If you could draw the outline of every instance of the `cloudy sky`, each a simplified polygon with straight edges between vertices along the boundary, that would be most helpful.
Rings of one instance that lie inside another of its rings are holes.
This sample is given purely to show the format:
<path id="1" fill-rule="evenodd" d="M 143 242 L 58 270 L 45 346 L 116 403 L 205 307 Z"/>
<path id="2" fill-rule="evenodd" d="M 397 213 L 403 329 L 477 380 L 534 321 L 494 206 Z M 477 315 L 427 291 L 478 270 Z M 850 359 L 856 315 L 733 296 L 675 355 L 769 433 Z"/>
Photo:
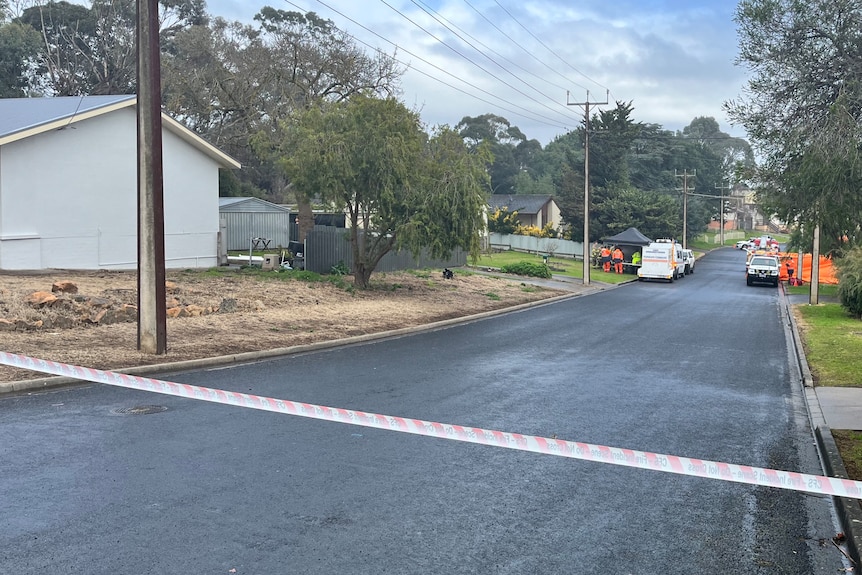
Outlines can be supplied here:
<path id="1" fill-rule="evenodd" d="M 740 95 L 745 79 L 745 70 L 735 65 L 737 40 L 733 14 L 736 3 L 731 0 L 457 0 L 235 0 L 207 0 L 211 15 L 248 22 L 266 3 L 278 9 L 316 12 L 353 36 L 367 49 L 377 48 L 392 54 L 407 67 L 402 83 L 404 104 L 419 110 L 426 124 L 457 124 L 463 117 L 492 113 L 504 117 L 542 145 L 579 126 L 585 110 L 574 103 L 593 102 L 632 102 L 634 121 L 659 124 L 666 129 L 680 130 L 698 116 L 713 116 L 725 132 L 745 137 L 741 128 L 729 125 L 721 104 Z"/>

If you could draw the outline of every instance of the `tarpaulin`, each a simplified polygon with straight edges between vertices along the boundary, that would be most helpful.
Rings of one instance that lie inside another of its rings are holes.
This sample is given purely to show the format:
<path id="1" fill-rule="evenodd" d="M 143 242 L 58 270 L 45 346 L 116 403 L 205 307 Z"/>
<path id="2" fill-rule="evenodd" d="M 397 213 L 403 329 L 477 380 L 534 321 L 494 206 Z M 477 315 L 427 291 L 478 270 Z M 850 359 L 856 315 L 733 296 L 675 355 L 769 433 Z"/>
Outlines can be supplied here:
<path id="1" fill-rule="evenodd" d="M 780 279 L 784 281 L 789 279 L 787 262 L 794 271 L 794 277 L 800 278 L 806 283 L 811 283 L 812 254 L 803 254 L 801 270 L 798 264 L 798 253 L 777 253 L 782 264 L 781 268 Z M 820 256 L 819 261 L 819 283 L 837 285 L 838 282 L 832 260 L 824 256 Z"/>

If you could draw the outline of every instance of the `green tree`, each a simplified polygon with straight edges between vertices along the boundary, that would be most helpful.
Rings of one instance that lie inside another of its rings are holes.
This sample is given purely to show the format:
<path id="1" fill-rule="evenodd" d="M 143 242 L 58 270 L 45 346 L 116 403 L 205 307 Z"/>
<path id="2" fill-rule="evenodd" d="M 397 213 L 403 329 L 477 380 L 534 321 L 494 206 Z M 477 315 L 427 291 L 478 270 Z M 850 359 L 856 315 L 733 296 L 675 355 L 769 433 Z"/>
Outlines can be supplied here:
<path id="1" fill-rule="evenodd" d="M 629 164 L 630 153 L 634 142 L 640 133 L 642 127 L 630 117 L 634 109 L 631 103 L 616 102 L 616 107 L 610 110 L 602 110 L 591 119 L 590 160 L 590 181 L 592 186 L 612 187 L 628 187 L 631 182 Z"/>
<path id="2" fill-rule="evenodd" d="M 763 162 L 748 173 L 762 204 L 785 221 L 799 223 L 809 232 L 816 226 L 821 226 L 822 251 L 829 251 L 858 243 L 860 239 L 859 221 L 862 216 L 862 199 L 859 186 L 862 106 L 862 11 L 857 0 L 814 0 L 808 3 L 789 0 L 742 0 L 736 9 L 740 52 L 737 63 L 749 68 L 750 76 L 745 97 L 724 104 L 733 121 L 745 127 Z"/>
<path id="3" fill-rule="evenodd" d="M 241 161 L 244 169 L 238 174 L 241 186 L 225 183 L 224 191 L 240 189 L 277 202 L 287 202 L 292 193 L 300 207 L 300 233 L 302 238 L 312 222 L 310 197 L 296 191 L 276 166 L 276 152 L 283 140 L 280 130 L 283 120 L 302 109 L 327 101 L 340 101 L 362 92 L 384 95 L 396 94 L 402 71 L 391 57 L 379 52 L 367 54 L 358 47 L 351 37 L 326 20 L 311 12 L 304 14 L 264 6 L 256 16 L 254 26 L 215 18 L 208 25 L 194 26 L 177 34 L 174 53 L 163 59 L 166 108 L 194 130 Z"/>
<path id="4" fill-rule="evenodd" d="M 528 171 L 529 167 L 536 155 L 541 153 L 541 146 L 537 140 L 529 140 L 518 127 L 512 126 L 506 118 L 492 114 L 486 114 L 476 117 L 464 117 L 455 128 L 470 147 L 474 148 L 482 144 L 487 145 L 492 157 L 487 168 L 490 176 L 491 188 L 494 194 L 511 194 L 516 192 L 516 182 L 519 174 L 524 171 Z"/>
<path id="5" fill-rule="evenodd" d="M 281 164 L 292 184 L 305 193 L 315 192 L 326 202 L 347 212 L 353 256 L 353 274 L 356 287 L 366 288 L 372 273 L 383 256 L 393 249 L 410 249 L 415 255 L 425 246 L 435 256 L 445 256 L 454 248 L 461 247 L 477 254 L 482 223 L 482 211 L 487 202 L 484 164 L 488 159 L 483 147 L 470 151 L 452 130 L 442 129 L 429 139 L 423 130 L 419 116 L 392 98 L 380 99 L 357 95 L 350 99 L 305 109 L 285 128 Z"/>
<path id="6" fill-rule="evenodd" d="M 30 91 L 30 63 L 34 62 L 40 45 L 39 35 L 31 26 L 13 22 L 0 22 L 0 98 L 25 97 Z"/>
<path id="7" fill-rule="evenodd" d="M 594 224 L 596 239 L 617 234 L 630 227 L 635 227 L 645 235 L 653 239 L 677 237 L 682 229 L 682 216 L 678 199 L 666 193 L 641 191 L 633 188 L 627 188 L 603 196 L 593 209 L 596 224 L 591 223 L 591 231 Z"/>
<path id="8" fill-rule="evenodd" d="M 77 3 L 38 0 L 33 5 L 24 10 L 16 22 L 29 26 L 40 35 L 40 49 L 35 61 L 36 66 L 33 85 L 51 95 L 131 94 L 136 91 L 136 0 L 91 0 L 89 8 Z M 169 49 L 177 33 L 189 26 L 202 23 L 206 20 L 203 0 L 160 0 L 160 35 L 163 49 Z"/>

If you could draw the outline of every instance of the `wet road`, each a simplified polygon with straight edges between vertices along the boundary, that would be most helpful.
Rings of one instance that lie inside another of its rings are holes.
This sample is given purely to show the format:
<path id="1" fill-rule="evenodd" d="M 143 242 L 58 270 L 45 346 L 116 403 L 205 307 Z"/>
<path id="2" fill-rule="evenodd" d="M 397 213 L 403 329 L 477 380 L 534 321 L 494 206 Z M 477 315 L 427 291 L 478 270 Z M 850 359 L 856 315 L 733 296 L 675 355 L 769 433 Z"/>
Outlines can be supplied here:
<path id="1" fill-rule="evenodd" d="M 95 385 L 34 396 L 0 398 L 0 572 L 22 574 L 489 573 L 835 573 L 846 565 L 829 539 L 836 533 L 829 499 L 778 490 L 572 460 L 291 417 Z M 777 289 L 744 286 L 744 253 L 726 248 L 698 261 L 696 274 L 674 283 L 634 283 L 584 297 L 438 331 L 240 367 L 164 376 L 171 380 L 352 409 L 757 466 L 821 473 L 787 346 Z M 123 410 L 150 404 L 168 409 L 152 414 L 123 414 Z"/>

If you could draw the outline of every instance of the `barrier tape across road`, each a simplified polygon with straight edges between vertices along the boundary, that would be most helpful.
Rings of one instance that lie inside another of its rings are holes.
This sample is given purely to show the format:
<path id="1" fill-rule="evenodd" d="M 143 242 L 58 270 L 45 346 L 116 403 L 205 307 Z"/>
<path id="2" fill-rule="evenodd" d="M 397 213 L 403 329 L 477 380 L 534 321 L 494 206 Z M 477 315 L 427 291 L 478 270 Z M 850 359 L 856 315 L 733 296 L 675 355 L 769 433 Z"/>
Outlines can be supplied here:
<path id="1" fill-rule="evenodd" d="M 0 351 L 0 364 L 50 374 L 121 387 L 235 406 L 386 430 L 440 438 L 649 470 L 799 491 L 815 494 L 862 499 L 862 482 L 836 478 L 726 463 L 549 438 L 363 412 L 177 383 L 60 363 Z"/>

